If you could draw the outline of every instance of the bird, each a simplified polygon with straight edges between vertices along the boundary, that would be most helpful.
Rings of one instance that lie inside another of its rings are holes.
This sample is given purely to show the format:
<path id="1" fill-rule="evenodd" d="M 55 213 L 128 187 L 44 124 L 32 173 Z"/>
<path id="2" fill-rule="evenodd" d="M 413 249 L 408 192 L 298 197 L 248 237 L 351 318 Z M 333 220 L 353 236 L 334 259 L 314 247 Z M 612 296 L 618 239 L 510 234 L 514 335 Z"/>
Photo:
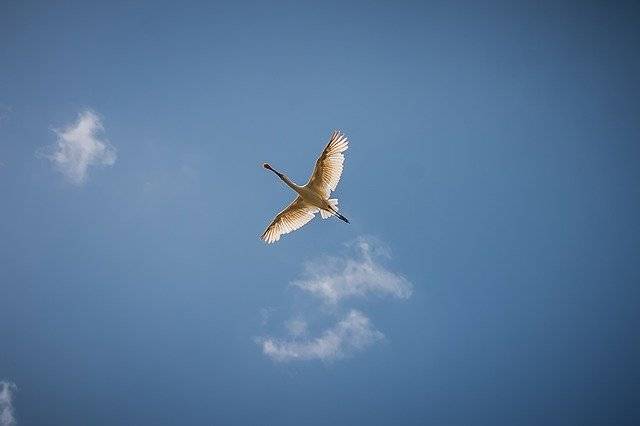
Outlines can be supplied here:
<path id="1" fill-rule="evenodd" d="M 320 212 L 321 218 L 326 219 L 334 215 L 344 222 L 349 223 L 348 219 L 338 212 L 338 199 L 330 198 L 331 192 L 335 191 L 342 174 L 344 159 L 344 152 L 348 149 L 349 143 L 347 136 L 339 130 L 334 130 L 331 135 L 328 143 L 318 158 L 313 171 L 307 183 L 302 186 L 297 185 L 285 175 L 277 171 L 268 163 L 263 164 L 264 168 L 273 172 L 292 189 L 298 194 L 296 198 L 274 218 L 261 236 L 262 240 L 268 244 L 279 241 L 281 236 L 296 230 L 302 227 L 314 218 L 316 213 Z"/>

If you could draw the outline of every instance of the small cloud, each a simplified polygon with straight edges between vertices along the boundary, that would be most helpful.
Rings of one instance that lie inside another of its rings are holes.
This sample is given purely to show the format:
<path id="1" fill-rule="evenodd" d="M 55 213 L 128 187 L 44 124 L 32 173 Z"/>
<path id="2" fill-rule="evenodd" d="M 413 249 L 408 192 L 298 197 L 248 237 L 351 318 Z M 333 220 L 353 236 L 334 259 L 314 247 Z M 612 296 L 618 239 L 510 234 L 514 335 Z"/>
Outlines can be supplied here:
<path id="1" fill-rule="evenodd" d="M 303 278 L 291 284 L 321 299 L 326 303 L 334 305 L 346 298 L 364 297 L 370 294 L 381 296 L 390 296 L 402 299 L 408 299 L 412 293 L 412 284 L 404 277 L 385 268 L 378 260 L 383 257 L 389 257 L 389 250 L 374 239 L 361 237 L 350 247 L 355 250 L 355 255 L 347 257 L 329 257 L 308 262 L 304 266 Z"/>
<path id="2" fill-rule="evenodd" d="M 17 424 L 15 417 L 13 406 L 13 391 L 17 389 L 16 385 L 14 383 L 6 381 L 0 381 L 0 426 L 16 426 Z"/>
<path id="3" fill-rule="evenodd" d="M 100 134 L 105 131 L 100 117 L 91 110 L 85 110 L 79 114 L 77 121 L 62 130 L 54 130 L 58 138 L 56 143 L 37 153 L 38 155 L 50 160 L 56 169 L 60 171 L 70 182 L 76 185 L 82 185 L 86 180 L 90 166 L 112 166 L 116 160 L 116 149 Z"/>
<path id="4" fill-rule="evenodd" d="M 351 310 L 345 318 L 337 323 L 331 328 L 326 330 L 318 337 L 311 340 L 284 340 L 269 338 L 257 340 L 262 347 L 263 353 L 275 361 L 284 362 L 302 360 L 314 360 L 331 361 L 345 357 L 355 352 L 360 351 L 383 339 L 384 335 L 372 326 L 368 317 L 356 310 Z M 306 322 L 304 326 L 306 332 Z"/>

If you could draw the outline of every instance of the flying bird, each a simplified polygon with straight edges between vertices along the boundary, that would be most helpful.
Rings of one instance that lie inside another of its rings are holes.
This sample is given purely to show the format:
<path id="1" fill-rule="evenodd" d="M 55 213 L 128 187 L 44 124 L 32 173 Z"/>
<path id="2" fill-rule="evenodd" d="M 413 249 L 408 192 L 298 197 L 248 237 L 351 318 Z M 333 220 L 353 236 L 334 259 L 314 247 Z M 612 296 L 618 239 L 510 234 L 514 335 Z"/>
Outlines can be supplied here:
<path id="1" fill-rule="evenodd" d="M 349 220 L 338 212 L 338 199 L 330 199 L 331 192 L 335 190 L 342 174 L 344 158 L 343 152 L 348 149 L 348 139 L 341 131 L 337 130 L 331 134 L 329 142 L 317 160 L 312 174 L 307 183 L 302 186 L 297 185 L 285 175 L 277 171 L 268 163 L 264 163 L 263 167 L 273 172 L 299 195 L 288 206 L 277 215 L 263 233 L 261 239 L 270 244 L 279 240 L 282 235 L 298 229 L 313 219 L 316 213 L 320 212 L 322 218 L 326 219 L 334 215 L 348 224 Z"/>

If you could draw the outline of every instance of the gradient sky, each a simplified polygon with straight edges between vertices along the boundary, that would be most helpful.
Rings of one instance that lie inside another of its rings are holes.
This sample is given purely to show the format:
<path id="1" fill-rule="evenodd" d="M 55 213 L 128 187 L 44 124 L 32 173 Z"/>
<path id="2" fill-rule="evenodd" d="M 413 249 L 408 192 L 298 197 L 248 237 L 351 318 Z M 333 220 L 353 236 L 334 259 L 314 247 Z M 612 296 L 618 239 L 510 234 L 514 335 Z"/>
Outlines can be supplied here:
<path id="1" fill-rule="evenodd" d="M 640 223 L 640 10 L 633 2 L 283 2 L 86 2 L 2 1 L 0 10 L 0 378 L 13 396 L 11 409 L 19 425 L 333 425 L 363 424 L 498 425 L 639 424 Z M 337 196 L 351 224 L 319 219 L 268 247 L 257 238 L 274 215 L 292 199 L 291 191 L 259 165 L 266 160 L 303 184 L 332 129 L 341 128 L 352 141 Z M 105 130 L 95 135 L 115 157 L 99 156 L 81 180 L 56 166 L 49 156 L 82 114 L 93 114 Z M 332 306 L 302 289 L 314 266 L 339 282 L 344 262 L 363 266 L 369 260 L 375 268 L 369 279 L 394 288 L 356 295 Z M 277 359 L 263 352 L 265 341 L 305 345 L 333 331 L 352 313 L 369 321 L 362 345 L 347 336 L 339 356 L 299 360 Z M 368 259 L 361 242 L 376 252 Z"/>

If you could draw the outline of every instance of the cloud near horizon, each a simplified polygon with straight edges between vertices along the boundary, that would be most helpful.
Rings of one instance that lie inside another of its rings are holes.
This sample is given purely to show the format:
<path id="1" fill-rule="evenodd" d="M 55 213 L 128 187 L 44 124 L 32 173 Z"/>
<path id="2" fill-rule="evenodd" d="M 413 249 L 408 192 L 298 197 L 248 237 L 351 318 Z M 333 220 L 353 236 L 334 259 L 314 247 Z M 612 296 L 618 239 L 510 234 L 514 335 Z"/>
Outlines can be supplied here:
<path id="1" fill-rule="evenodd" d="M 79 114 L 76 122 L 68 126 L 63 130 L 54 130 L 58 138 L 55 144 L 37 153 L 52 162 L 55 168 L 59 171 L 74 185 L 81 185 L 85 182 L 88 175 L 88 171 L 91 166 L 112 166 L 117 159 L 116 150 L 105 138 L 99 135 L 105 131 L 101 119 L 94 111 L 86 110 Z"/>
<path id="2" fill-rule="evenodd" d="M 325 330 L 320 336 L 313 339 L 296 339 L 294 333 L 294 338 L 289 340 L 273 339 L 274 338 L 259 339 L 264 354 L 276 361 L 282 362 L 294 360 L 314 360 L 331 361 L 346 357 L 354 353 L 365 349 L 378 341 L 383 339 L 384 335 L 373 327 L 368 317 L 356 310 L 351 310 L 346 317 L 329 329 Z"/>
<path id="3" fill-rule="evenodd" d="M 387 269 L 376 260 L 381 257 L 389 257 L 388 250 L 374 239 L 360 237 L 353 246 L 356 252 L 355 256 L 346 258 L 330 257 L 319 259 L 305 263 L 302 279 L 295 281 L 291 284 L 321 299 L 327 304 L 334 305 L 347 298 L 364 297 L 368 295 L 389 296 L 401 299 L 408 299 L 412 293 L 412 285 L 405 277 Z"/>
<path id="4" fill-rule="evenodd" d="M 13 405 L 13 391 L 17 388 L 15 384 L 11 382 L 5 381 L 0 381 L 0 426 L 16 426 L 17 424 L 15 417 Z"/>

